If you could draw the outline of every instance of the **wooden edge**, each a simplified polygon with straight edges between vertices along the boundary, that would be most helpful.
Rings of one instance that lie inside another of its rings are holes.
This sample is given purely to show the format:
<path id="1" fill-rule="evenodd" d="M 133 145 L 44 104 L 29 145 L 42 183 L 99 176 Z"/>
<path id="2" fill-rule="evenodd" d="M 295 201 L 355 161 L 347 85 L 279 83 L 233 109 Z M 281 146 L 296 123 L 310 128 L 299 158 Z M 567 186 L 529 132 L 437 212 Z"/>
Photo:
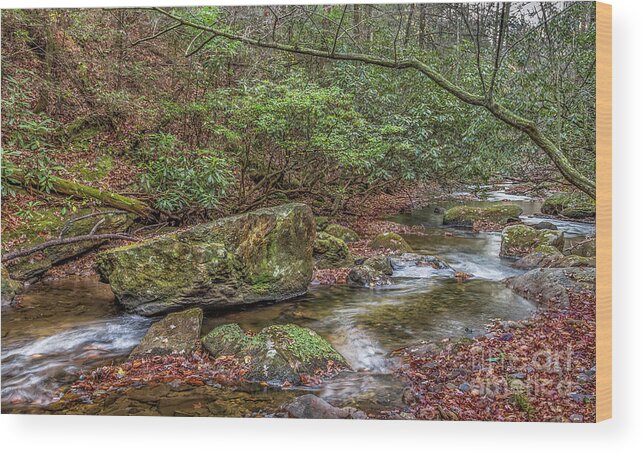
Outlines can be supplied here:
<path id="1" fill-rule="evenodd" d="M 597 363 L 596 384 L 596 422 L 611 418 L 612 414 L 612 247 L 612 204 L 611 200 L 612 188 L 612 20 L 612 7 L 608 4 L 596 2 L 596 148 L 597 214 L 597 257 L 596 358 Z"/>

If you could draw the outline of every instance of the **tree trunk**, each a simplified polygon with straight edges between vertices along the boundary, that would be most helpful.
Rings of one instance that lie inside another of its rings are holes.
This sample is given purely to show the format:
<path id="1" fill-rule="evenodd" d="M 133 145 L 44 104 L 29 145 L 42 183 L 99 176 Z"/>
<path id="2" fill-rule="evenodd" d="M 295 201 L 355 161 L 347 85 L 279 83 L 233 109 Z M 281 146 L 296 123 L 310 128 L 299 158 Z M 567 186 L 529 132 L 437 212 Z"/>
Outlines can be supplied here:
<path id="1" fill-rule="evenodd" d="M 155 211 L 142 201 L 128 197 L 123 196 L 113 192 L 98 189 L 75 182 L 52 176 L 50 179 L 51 189 L 57 193 L 82 198 L 91 198 L 99 201 L 109 206 L 120 209 L 139 216 L 148 220 L 153 220 L 155 217 Z M 32 181 L 28 178 L 22 172 L 18 171 L 11 174 L 8 178 L 12 181 L 17 182 L 24 187 L 32 187 L 40 190 L 37 183 Z"/>

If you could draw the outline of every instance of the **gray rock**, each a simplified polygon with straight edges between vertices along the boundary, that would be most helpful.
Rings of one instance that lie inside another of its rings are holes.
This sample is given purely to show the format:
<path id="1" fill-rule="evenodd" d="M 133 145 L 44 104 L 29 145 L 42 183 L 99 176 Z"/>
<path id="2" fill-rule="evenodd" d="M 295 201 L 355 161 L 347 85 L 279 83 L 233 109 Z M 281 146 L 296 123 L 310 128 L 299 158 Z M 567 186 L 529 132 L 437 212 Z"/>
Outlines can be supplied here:
<path id="1" fill-rule="evenodd" d="M 532 225 L 533 228 L 537 230 L 558 230 L 557 226 L 554 223 L 546 221 L 542 221 L 534 225 Z"/>
<path id="2" fill-rule="evenodd" d="M 571 268 L 541 268 L 530 271 L 520 276 L 509 278 L 505 281 L 508 287 L 520 295 L 532 301 L 539 303 L 555 303 L 565 306 L 569 306 L 569 301 L 568 292 L 586 292 L 595 293 L 596 285 L 596 273 L 595 268 L 583 268 L 573 267 Z"/>
<path id="3" fill-rule="evenodd" d="M 345 407 L 341 408 L 335 407 L 328 403 L 324 400 L 312 394 L 307 394 L 296 398 L 284 407 L 290 417 L 294 418 L 313 419 L 367 419 L 366 413 L 351 407 Z"/>
<path id="4" fill-rule="evenodd" d="M 199 308 L 192 308 L 185 311 L 170 314 L 160 321 L 153 324 L 137 347 L 130 353 L 130 358 L 135 358 L 147 356 L 174 355 L 189 356 L 198 348 L 200 344 L 199 340 L 203 315 L 203 311 Z"/>
<path id="5" fill-rule="evenodd" d="M 377 287 L 391 284 L 391 282 L 387 275 L 368 266 L 364 265 L 358 265 L 350 270 L 347 276 L 347 285 L 350 287 L 362 288 L 363 287 Z"/>

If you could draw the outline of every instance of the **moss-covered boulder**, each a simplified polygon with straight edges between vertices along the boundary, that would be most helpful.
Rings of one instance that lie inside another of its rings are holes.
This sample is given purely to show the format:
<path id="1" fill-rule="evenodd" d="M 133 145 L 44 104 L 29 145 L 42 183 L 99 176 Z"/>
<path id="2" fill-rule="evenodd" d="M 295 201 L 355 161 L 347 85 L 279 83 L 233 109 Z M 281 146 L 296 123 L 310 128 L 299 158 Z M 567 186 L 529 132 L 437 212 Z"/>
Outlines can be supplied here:
<path id="1" fill-rule="evenodd" d="M 571 218 L 581 218 L 594 217 L 596 213 L 596 208 L 595 201 L 586 194 L 579 192 L 561 192 L 553 195 L 545 199 L 541 208 L 542 213 L 552 215 L 559 215 Z"/>
<path id="2" fill-rule="evenodd" d="M 458 206 L 451 208 L 444 213 L 443 224 L 448 225 L 470 227 L 477 221 L 486 222 L 490 222 L 498 224 L 506 224 L 511 221 L 518 219 L 522 212 L 522 208 L 516 205 L 510 204 L 498 204 L 485 207 L 463 206 Z"/>
<path id="3" fill-rule="evenodd" d="M 268 326 L 255 335 L 246 334 L 237 324 L 228 324 L 217 327 L 203 337 L 202 344 L 212 357 L 233 356 L 241 360 L 249 368 L 244 378 L 251 381 L 263 381 L 274 384 L 288 382 L 294 385 L 302 384 L 302 377 L 324 375 L 330 370 L 347 369 L 348 365 L 343 357 L 324 339 L 312 330 L 292 324 Z"/>
<path id="4" fill-rule="evenodd" d="M 315 226 L 311 209 L 305 205 L 293 203 L 259 210 L 202 224 L 185 231 L 164 236 L 100 253 L 97 258 L 98 270 L 103 280 L 109 283 L 117 299 L 126 309 L 145 315 L 151 315 L 179 310 L 186 307 L 219 308 L 264 301 L 279 301 L 305 293 L 312 277 L 312 257 Z"/>
<path id="5" fill-rule="evenodd" d="M 398 234 L 393 232 L 387 232 L 379 234 L 369 243 L 369 247 L 373 249 L 381 249 L 399 252 L 411 252 L 412 250 L 411 246 Z"/>
<path id="6" fill-rule="evenodd" d="M 199 347 L 203 312 L 201 308 L 192 308 L 184 311 L 170 314 L 161 320 L 153 324 L 137 347 L 130 353 L 130 358 L 135 358 L 147 356 L 174 355 L 189 356 Z"/>
<path id="7" fill-rule="evenodd" d="M 21 283 L 11 278 L 5 266 L 2 264 L 1 271 L 1 300 L 2 304 L 6 304 L 11 303 L 17 294 L 21 291 L 23 287 Z"/>
<path id="8" fill-rule="evenodd" d="M 315 218 L 315 222 L 317 230 L 318 231 L 323 231 L 330 223 L 330 219 L 326 216 L 316 216 Z"/>
<path id="9" fill-rule="evenodd" d="M 502 236 L 500 252 L 500 256 L 507 257 L 521 257 L 529 254 L 537 248 L 541 246 L 550 246 L 556 248 L 559 252 L 562 251 L 564 244 L 564 235 L 562 231 L 544 230 L 537 230 L 529 226 L 523 225 L 513 225 L 504 228 L 502 232 Z"/>
<path id="10" fill-rule="evenodd" d="M 76 211 L 73 216 L 66 219 L 60 213 L 60 209 L 40 209 L 33 214 L 29 223 L 12 231 L 6 235 L 3 234 L 3 242 L 22 238 L 27 239 L 15 248 L 21 249 L 36 245 L 61 236 L 64 238 L 89 234 L 100 219 L 105 219 L 96 229 L 96 234 L 125 232 L 132 224 L 134 220 L 134 216 L 126 214 L 116 214 L 83 218 L 81 217 L 97 212 L 104 211 L 108 212 L 114 210 L 82 208 Z M 51 247 L 39 253 L 11 261 L 6 265 L 12 278 L 23 281 L 35 279 L 53 266 L 80 255 L 100 246 L 106 242 L 89 241 Z M 77 218 L 80 219 L 72 223 L 67 221 Z"/>
<path id="11" fill-rule="evenodd" d="M 353 262 L 350 252 L 345 242 L 339 238 L 324 232 L 319 232 L 316 236 L 313 248 L 313 253 L 316 265 L 318 269 L 337 268 L 351 266 Z"/>
<path id="12" fill-rule="evenodd" d="M 360 239 L 359 235 L 353 230 L 347 227 L 342 226 L 338 224 L 329 224 L 324 230 L 324 232 L 342 240 L 346 243 L 357 241 Z"/>

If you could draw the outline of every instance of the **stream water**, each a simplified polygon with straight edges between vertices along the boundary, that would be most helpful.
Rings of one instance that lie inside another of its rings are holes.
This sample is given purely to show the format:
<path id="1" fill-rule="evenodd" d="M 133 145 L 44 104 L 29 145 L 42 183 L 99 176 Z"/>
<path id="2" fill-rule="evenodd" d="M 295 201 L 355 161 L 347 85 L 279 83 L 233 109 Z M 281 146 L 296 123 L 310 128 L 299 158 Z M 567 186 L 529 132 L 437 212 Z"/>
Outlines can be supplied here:
<path id="1" fill-rule="evenodd" d="M 410 213 L 394 216 L 391 220 L 404 224 L 425 226 L 426 235 L 405 235 L 415 252 L 439 256 L 458 271 L 465 271 L 475 277 L 462 283 L 436 273 L 425 274 L 426 267 L 397 270 L 393 277 L 393 285 L 377 289 L 356 289 L 343 286 L 311 286 L 307 295 L 277 304 L 248 306 L 239 311 L 205 315 L 202 333 L 224 323 L 236 323 L 255 332 L 268 325 L 292 322 L 313 329 L 332 343 L 351 365 L 354 371 L 343 373 L 315 388 L 303 390 L 316 393 L 335 405 L 351 405 L 367 411 L 385 410 L 400 406 L 404 383 L 392 372 L 396 362 L 389 354 L 393 350 L 422 341 L 437 341 L 449 337 L 471 337 L 484 333 L 485 327 L 492 319 L 521 319 L 531 316 L 536 307 L 507 289 L 500 280 L 520 272 L 510 267 L 511 263 L 499 257 L 500 233 L 475 233 L 441 226 L 441 215 L 435 213 L 435 204 Z M 52 401 L 60 387 L 77 379 L 81 371 L 125 359 L 155 319 L 125 314 L 114 303 L 108 286 L 90 278 L 70 278 L 65 280 L 35 285 L 23 295 L 19 307 L 2 307 L 2 411 L 37 411 Z M 217 394 L 219 401 L 227 399 L 226 406 L 219 405 L 207 414 L 233 415 L 270 414 L 300 390 L 280 391 L 250 390 L 239 393 Z M 506 202 L 518 204 L 523 208 L 523 221 L 529 225 L 539 222 L 540 203 L 527 197 L 510 195 L 501 190 L 489 190 L 486 201 L 472 202 L 479 204 Z M 594 224 L 546 219 L 562 229 L 569 240 L 594 234 Z M 167 387 L 149 387 L 146 400 L 168 401 Z M 171 398 L 188 404 L 204 392 L 193 387 Z M 443 201 L 439 205 L 446 208 L 462 201 Z"/>

